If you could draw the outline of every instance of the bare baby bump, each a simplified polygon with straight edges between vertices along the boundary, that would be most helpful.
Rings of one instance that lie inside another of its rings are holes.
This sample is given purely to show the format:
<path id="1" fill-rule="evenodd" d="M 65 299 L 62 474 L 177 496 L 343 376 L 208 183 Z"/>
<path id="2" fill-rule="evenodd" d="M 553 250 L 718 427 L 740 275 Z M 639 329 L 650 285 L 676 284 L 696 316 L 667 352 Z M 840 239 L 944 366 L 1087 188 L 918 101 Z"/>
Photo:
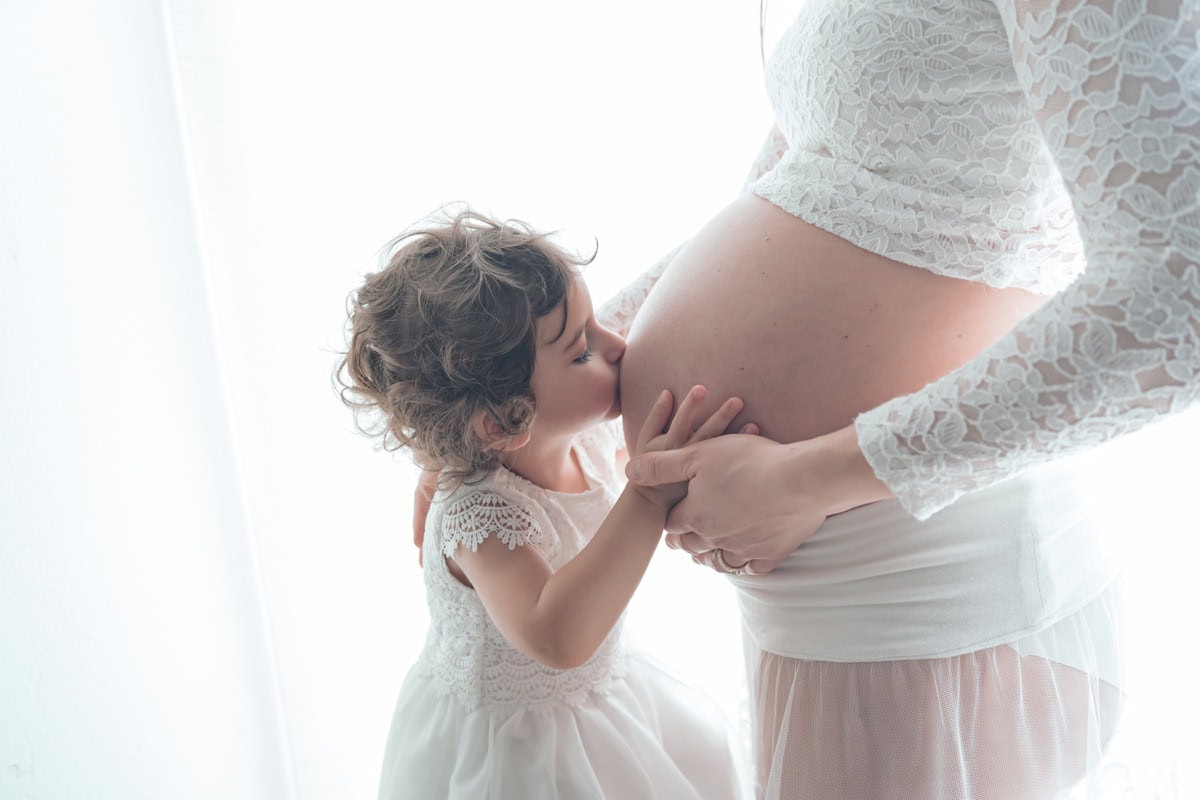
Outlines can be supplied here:
<path id="1" fill-rule="evenodd" d="M 709 387 L 708 411 L 730 396 L 743 397 L 747 406 L 735 424 L 756 421 L 765 436 L 782 441 L 799 441 L 849 425 L 856 415 L 892 398 L 916 390 L 969 360 L 1046 299 L 1018 289 L 998 289 L 940 275 L 878 256 L 792 216 L 759 197 L 744 193 L 703 227 L 681 251 L 647 298 L 630 331 L 621 373 L 621 402 L 630 446 L 656 395 L 667 387 L 678 399 L 693 384 Z"/>

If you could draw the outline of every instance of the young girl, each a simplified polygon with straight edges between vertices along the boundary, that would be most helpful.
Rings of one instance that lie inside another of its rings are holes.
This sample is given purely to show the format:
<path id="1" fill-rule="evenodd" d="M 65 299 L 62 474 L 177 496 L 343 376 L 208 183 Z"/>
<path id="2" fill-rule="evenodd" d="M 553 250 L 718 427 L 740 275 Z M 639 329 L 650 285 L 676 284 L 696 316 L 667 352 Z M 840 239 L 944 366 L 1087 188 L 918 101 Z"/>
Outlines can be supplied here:
<path id="1" fill-rule="evenodd" d="M 363 429 L 383 437 L 386 447 L 408 447 L 425 468 L 439 470 L 439 487 L 426 521 L 423 560 L 431 624 L 423 652 L 403 684 L 385 753 L 379 797 L 539 800 L 553 798 L 735 799 L 740 792 L 721 717 L 704 699 L 621 649 L 620 618 L 658 543 L 669 508 L 686 492 L 686 484 L 619 490 L 614 454 L 619 450 L 619 366 L 625 344 L 619 336 L 597 324 L 577 260 L 522 223 L 500 223 L 466 210 L 447 223 L 408 233 L 395 242 L 386 268 L 369 276 L 352 298 L 350 347 L 339 372 L 345 402 L 380 423 Z M 743 406 L 731 398 L 706 420 L 698 413 L 706 391 L 695 386 L 670 420 L 673 397 L 665 391 L 639 433 L 637 452 L 675 448 L 723 433 Z"/>

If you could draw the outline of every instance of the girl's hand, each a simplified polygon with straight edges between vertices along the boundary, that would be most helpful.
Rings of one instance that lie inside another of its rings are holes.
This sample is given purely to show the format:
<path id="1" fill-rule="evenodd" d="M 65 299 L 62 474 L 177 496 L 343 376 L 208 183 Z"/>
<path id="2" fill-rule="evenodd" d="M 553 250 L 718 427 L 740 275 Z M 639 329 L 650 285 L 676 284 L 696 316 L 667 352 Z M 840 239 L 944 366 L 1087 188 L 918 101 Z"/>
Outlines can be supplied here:
<path id="1" fill-rule="evenodd" d="M 631 481 L 645 487 L 689 481 L 687 496 L 674 507 L 667 520 L 668 545 L 686 550 L 699 562 L 724 573 L 730 568 L 752 574 L 769 573 L 815 532 L 829 515 L 892 496 L 884 484 L 877 479 L 858 447 L 853 425 L 809 441 L 785 445 L 757 436 L 724 436 L 665 453 L 640 454 L 626 468 Z"/>
<path id="2" fill-rule="evenodd" d="M 685 396 L 669 426 L 667 422 L 671 417 L 673 397 L 670 391 L 664 390 L 656 400 L 638 435 L 635 455 L 673 450 L 721 436 L 745 405 L 740 398 L 730 398 L 706 420 L 701 420 L 699 411 L 707 394 L 705 387 L 696 385 Z M 636 487 L 646 498 L 668 509 L 688 494 L 687 482 L 684 478 L 669 482 L 660 482 L 652 488 L 646 485 Z M 751 423 L 741 429 L 743 433 L 757 433 L 757 427 Z"/>

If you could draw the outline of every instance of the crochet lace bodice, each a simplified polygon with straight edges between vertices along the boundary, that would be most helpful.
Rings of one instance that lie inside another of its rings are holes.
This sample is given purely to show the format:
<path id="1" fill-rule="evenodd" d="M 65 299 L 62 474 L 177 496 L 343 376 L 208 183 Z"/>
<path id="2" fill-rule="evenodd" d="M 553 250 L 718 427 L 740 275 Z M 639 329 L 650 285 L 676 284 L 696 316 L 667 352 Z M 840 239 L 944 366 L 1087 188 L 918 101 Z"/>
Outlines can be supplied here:
<path id="1" fill-rule="evenodd" d="M 752 190 L 800 218 L 878 254 L 952 277 L 1056 295 L 973 361 L 921 390 L 861 414 L 855 422 L 859 443 L 872 467 L 910 513 L 923 519 L 965 493 L 1000 482 L 1036 463 L 1083 450 L 1195 404 L 1200 394 L 1200 0 L 809 0 L 768 61 L 767 82 L 778 125 L 764 149 Z M 601 310 L 600 316 L 625 329 L 665 264 L 661 262 Z"/>
<path id="2" fill-rule="evenodd" d="M 427 518 L 423 550 L 424 572 L 431 625 L 417 667 L 442 691 L 452 694 L 468 708 L 548 710 L 563 704 L 578 705 L 592 692 L 603 691 L 623 671 L 619 623 L 594 655 L 580 667 L 561 671 L 541 665 L 513 647 L 493 624 L 477 594 L 450 574 L 444 559 L 461 546 L 476 549 L 485 538 L 496 536 L 510 548 L 534 546 L 555 570 L 575 556 L 592 537 L 616 501 L 618 483 L 612 458 L 617 448 L 616 426 L 607 423 L 581 434 L 575 448 L 590 486 L 587 492 L 572 494 L 547 491 L 502 468 L 477 482 L 436 494 Z"/>

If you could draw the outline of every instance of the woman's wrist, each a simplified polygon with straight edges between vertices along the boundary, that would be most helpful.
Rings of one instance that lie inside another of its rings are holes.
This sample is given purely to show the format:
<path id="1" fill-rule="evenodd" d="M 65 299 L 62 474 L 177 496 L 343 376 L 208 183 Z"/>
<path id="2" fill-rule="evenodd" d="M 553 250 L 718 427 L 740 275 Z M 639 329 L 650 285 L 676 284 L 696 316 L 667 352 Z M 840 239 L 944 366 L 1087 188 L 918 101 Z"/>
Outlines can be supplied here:
<path id="1" fill-rule="evenodd" d="M 815 499 L 826 516 L 841 513 L 850 509 L 893 497 L 892 492 L 876 475 L 859 447 L 855 427 L 851 424 L 833 432 L 808 440 L 789 445 L 789 484 Z"/>

